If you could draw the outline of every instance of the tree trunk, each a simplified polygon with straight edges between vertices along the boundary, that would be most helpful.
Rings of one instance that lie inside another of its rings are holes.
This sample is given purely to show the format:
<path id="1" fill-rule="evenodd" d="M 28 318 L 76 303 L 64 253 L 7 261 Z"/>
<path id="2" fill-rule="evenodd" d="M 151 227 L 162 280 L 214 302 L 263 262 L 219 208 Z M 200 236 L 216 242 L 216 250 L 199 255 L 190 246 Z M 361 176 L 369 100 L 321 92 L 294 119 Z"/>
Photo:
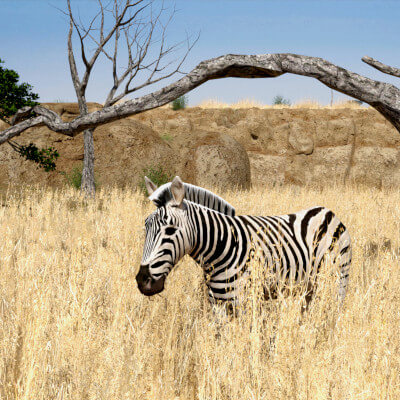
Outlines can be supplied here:
<path id="1" fill-rule="evenodd" d="M 94 197 L 95 193 L 94 161 L 95 160 L 94 151 L 94 139 L 93 137 L 94 129 L 88 129 L 84 131 L 84 154 L 82 175 L 81 186 L 81 191 L 88 197 Z"/>

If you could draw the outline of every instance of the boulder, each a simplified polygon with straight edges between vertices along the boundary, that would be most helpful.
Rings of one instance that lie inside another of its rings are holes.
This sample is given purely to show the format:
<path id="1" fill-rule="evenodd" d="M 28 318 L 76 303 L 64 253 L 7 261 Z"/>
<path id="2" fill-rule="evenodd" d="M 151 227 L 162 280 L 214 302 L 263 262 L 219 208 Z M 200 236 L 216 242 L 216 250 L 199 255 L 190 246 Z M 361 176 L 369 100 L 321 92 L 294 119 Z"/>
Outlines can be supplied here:
<path id="1" fill-rule="evenodd" d="M 161 166 L 164 171 L 175 175 L 175 155 L 171 145 L 160 137 L 160 135 L 147 126 L 137 121 L 126 119 L 101 126 L 95 130 L 95 141 L 96 171 L 99 177 L 100 183 L 105 185 L 130 186 L 137 186 L 143 178 L 144 174 L 144 170 L 151 168 L 155 169 Z"/>
<path id="2" fill-rule="evenodd" d="M 251 184 L 250 173 L 250 165 L 248 155 L 242 145 L 230 136 L 222 133 L 195 130 L 192 132 L 177 136 L 174 140 L 174 147 L 178 153 L 177 158 L 177 166 L 176 170 L 181 172 L 181 177 L 185 182 L 189 182 L 205 188 L 219 188 L 223 190 L 234 189 L 249 189 Z"/>

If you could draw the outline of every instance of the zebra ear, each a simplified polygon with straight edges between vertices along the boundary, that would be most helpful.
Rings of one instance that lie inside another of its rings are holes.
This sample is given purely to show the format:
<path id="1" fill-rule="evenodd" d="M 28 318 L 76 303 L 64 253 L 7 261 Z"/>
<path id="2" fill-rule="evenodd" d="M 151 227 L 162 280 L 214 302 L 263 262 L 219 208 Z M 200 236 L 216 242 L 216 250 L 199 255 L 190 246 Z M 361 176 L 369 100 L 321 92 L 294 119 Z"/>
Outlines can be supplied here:
<path id="1" fill-rule="evenodd" d="M 173 180 L 171 184 L 171 192 L 174 199 L 177 205 L 179 206 L 181 205 L 184 198 L 185 192 L 184 186 L 182 181 L 179 176 L 176 176 Z"/>
<path id="2" fill-rule="evenodd" d="M 157 185 L 152 182 L 147 176 L 144 177 L 145 183 L 145 185 L 149 196 L 151 196 L 153 192 L 157 189 Z"/>

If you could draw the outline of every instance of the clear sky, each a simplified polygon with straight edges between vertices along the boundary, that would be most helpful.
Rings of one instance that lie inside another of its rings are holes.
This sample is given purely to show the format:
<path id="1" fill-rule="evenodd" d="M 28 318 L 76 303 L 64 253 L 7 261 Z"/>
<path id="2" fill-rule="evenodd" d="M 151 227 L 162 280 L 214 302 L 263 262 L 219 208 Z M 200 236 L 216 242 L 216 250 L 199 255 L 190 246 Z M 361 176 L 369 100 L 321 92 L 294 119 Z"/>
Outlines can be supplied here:
<path id="1" fill-rule="evenodd" d="M 183 68 L 187 72 L 196 66 L 200 61 L 228 53 L 243 54 L 258 54 L 288 52 L 321 57 L 348 69 L 375 79 L 400 85 L 399 80 L 376 71 L 361 61 L 362 55 L 368 55 L 390 65 L 400 67 L 400 0 L 177 0 L 165 0 L 165 5 L 172 7 L 176 4 L 177 11 L 169 30 L 169 36 L 171 43 L 183 38 L 186 32 L 195 35 L 200 31 L 200 39 L 190 54 Z M 5 66 L 19 72 L 21 79 L 33 85 L 42 102 L 61 101 L 76 101 L 75 94 L 69 72 L 66 48 L 68 20 L 57 8 L 65 8 L 65 0 L 0 0 L 0 58 L 6 62 Z M 306 99 L 313 99 L 325 104 L 330 102 L 330 90 L 316 80 L 292 75 L 287 75 L 273 79 L 226 79 L 208 82 L 189 93 L 189 105 L 195 105 L 206 99 L 216 99 L 226 102 L 234 102 L 246 98 L 270 105 L 275 95 L 280 94 L 294 102 Z M 88 90 L 87 100 L 103 102 L 110 84 L 110 73 L 108 62 L 103 58 L 93 74 Z M 96 2 L 92 0 L 76 0 L 72 2 L 84 20 L 96 12 Z M 345 97 L 335 92 L 334 101 Z M 177 80 L 178 76 L 162 84 Z"/>

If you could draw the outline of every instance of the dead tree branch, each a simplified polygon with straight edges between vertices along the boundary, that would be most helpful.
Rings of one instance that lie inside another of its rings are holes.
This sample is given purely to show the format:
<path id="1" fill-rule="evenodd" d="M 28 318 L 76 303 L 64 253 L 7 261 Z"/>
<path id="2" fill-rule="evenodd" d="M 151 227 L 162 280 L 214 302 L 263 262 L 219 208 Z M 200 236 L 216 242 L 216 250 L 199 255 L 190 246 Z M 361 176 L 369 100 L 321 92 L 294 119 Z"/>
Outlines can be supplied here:
<path id="1" fill-rule="evenodd" d="M 366 63 L 376 69 L 386 74 L 388 74 L 396 77 L 400 77 L 400 69 L 386 65 L 368 56 L 364 56 L 363 58 L 362 56 L 362 61 Z"/>
<path id="2" fill-rule="evenodd" d="M 312 77 L 318 80 L 330 88 L 345 94 L 369 104 L 380 112 L 400 133 L 400 90 L 392 84 L 376 81 L 352 72 L 331 63 L 321 58 L 290 54 L 267 54 L 263 55 L 227 55 L 201 62 L 196 68 L 176 82 L 152 93 L 79 117 L 68 123 L 61 121 L 59 117 L 51 116 L 43 116 L 41 122 L 54 131 L 70 136 L 74 136 L 84 130 L 164 105 L 185 94 L 209 80 L 231 77 L 242 78 L 274 78 L 289 73 Z M 18 135 L 31 126 L 39 124 L 36 119 L 30 119 L 5 130 L 0 135 L 0 144 L 13 137 Z"/>

